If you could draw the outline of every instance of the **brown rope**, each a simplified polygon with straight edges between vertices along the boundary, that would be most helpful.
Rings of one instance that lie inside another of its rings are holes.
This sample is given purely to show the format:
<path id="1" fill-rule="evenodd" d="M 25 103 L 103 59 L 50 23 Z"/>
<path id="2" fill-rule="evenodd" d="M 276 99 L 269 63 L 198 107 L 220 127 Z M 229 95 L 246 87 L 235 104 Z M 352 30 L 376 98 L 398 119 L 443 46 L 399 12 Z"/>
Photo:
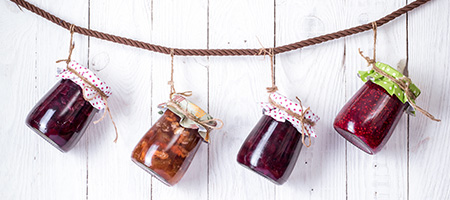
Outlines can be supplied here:
<path id="1" fill-rule="evenodd" d="M 308 39 L 294 43 L 273 48 L 273 53 L 278 54 L 329 41 L 366 31 L 372 29 L 371 23 L 370 23 L 320 36 Z M 152 44 L 109 34 L 85 28 L 78 26 L 74 26 L 74 31 L 80 34 L 122 44 L 160 53 L 170 54 L 172 48 Z M 180 56 L 223 56 L 254 55 L 258 54 L 259 49 L 181 49 L 173 48 L 173 54 Z M 11 1 L 24 8 L 66 29 L 70 29 L 71 24 L 59 18 L 24 0 L 11 0 Z M 417 0 L 409 4 L 376 21 L 377 25 L 381 26 L 410 11 L 426 3 L 431 0 Z"/>
<path id="2" fill-rule="evenodd" d="M 115 129 L 116 136 L 114 140 L 115 144 L 117 142 L 118 136 L 118 131 L 115 123 L 112 117 L 111 112 L 108 106 L 107 100 L 108 96 L 101 90 L 93 84 L 86 78 L 80 74 L 75 70 L 69 67 L 69 64 L 71 60 L 71 57 L 75 44 L 73 43 L 74 25 L 71 25 L 69 29 L 70 31 L 70 39 L 69 54 L 67 59 L 59 60 L 55 62 L 57 63 L 65 61 L 66 63 L 66 69 L 78 77 L 85 83 L 90 86 L 85 86 L 82 90 L 83 94 L 83 98 L 87 101 L 89 101 L 100 95 L 102 99 L 105 103 L 105 108 L 106 110 L 100 119 L 96 121 L 94 121 L 94 125 L 103 120 L 106 115 L 107 111 L 113 124 Z M 87 97 L 85 93 L 85 87 L 93 89 L 96 91 L 96 95 L 90 98 Z"/>
<path id="3" fill-rule="evenodd" d="M 411 100 L 415 100 L 416 96 L 413 93 L 409 87 L 412 82 L 411 79 L 405 76 L 398 79 L 388 74 L 382 70 L 375 66 L 376 62 L 376 52 L 377 30 L 377 22 L 372 22 L 374 37 L 373 59 L 369 58 L 368 56 L 364 56 L 362 50 L 358 49 L 360 55 L 367 61 L 368 65 L 368 66 L 372 66 L 372 69 L 376 72 L 387 78 L 399 86 L 405 93 L 408 101 L 411 106 L 416 110 L 417 110 L 430 119 L 434 121 L 440 122 L 442 120 L 436 118 L 428 112 L 420 107 L 416 105 L 417 104 Z"/>
<path id="4" fill-rule="evenodd" d="M 269 97 L 269 103 L 273 106 L 285 112 L 289 115 L 295 118 L 301 122 L 302 128 L 302 133 L 301 131 L 302 137 L 302 142 L 306 147 L 310 147 L 311 145 L 311 138 L 308 129 L 306 129 L 305 124 L 307 124 L 311 126 L 315 126 L 315 123 L 310 120 L 305 118 L 306 113 L 310 110 L 310 107 L 306 108 L 308 109 L 303 109 L 302 103 L 300 99 L 297 96 L 296 98 L 299 102 L 299 104 L 302 110 L 300 115 L 292 111 L 287 109 L 281 105 L 277 103 Z M 309 140 L 308 144 L 306 144 L 305 139 L 305 135 L 307 135 Z"/>

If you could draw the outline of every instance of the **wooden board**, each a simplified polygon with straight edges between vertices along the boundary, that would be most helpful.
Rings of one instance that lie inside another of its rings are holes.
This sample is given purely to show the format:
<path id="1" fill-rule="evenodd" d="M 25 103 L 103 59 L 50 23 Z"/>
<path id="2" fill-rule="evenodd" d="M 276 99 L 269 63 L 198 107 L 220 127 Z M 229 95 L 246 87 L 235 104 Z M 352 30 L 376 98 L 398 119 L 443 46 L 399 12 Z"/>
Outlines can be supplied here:
<path id="1" fill-rule="evenodd" d="M 450 86 L 446 78 L 450 73 L 448 67 L 450 38 L 448 9 L 450 4 L 442 0 L 434 0 L 413 12 L 378 29 L 377 60 L 394 66 L 402 59 L 407 59 L 410 76 L 423 92 L 416 103 L 444 121 L 439 123 L 433 122 L 418 113 L 416 117 L 403 116 L 393 135 L 383 150 L 374 156 L 367 155 L 339 136 L 332 127 L 334 117 L 344 104 L 363 84 L 356 76 L 356 71 L 366 69 L 366 61 L 359 56 L 358 47 L 370 56 L 373 51 L 373 35 L 370 31 L 334 41 L 278 55 L 275 59 L 276 82 L 281 92 L 292 99 L 297 96 L 322 118 L 316 127 L 318 135 L 311 148 L 303 148 L 290 179 L 283 186 L 276 186 L 260 176 L 240 166 L 236 161 L 237 153 L 243 142 L 261 116 L 261 110 L 256 103 L 267 99 L 266 87 L 271 85 L 269 57 L 174 57 L 174 84 L 178 92 L 194 91 L 190 100 L 225 122 L 224 128 L 212 132 L 210 144 L 202 144 L 184 178 L 174 188 L 166 186 L 131 162 L 131 152 L 140 139 L 159 117 L 157 105 L 167 100 L 169 92 L 170 56 L 159 54 L 75 34 L 74 38 L 76 45 L 72 58 L 90 68 L 112 87 L 113 93 L 108 102 L 119 131 L 118 143 L 114 143 L 114 128 L 108 116 L 96 126 L 92 123 L 76 147 L 67 154 L 61 153 L 27 128 L 24 122 L 28 113 L 38 100 L 58 81 L 56 77 L 57 60 L 67 58 L 70 32 L 26 10 L 22 11 L 10 1 L 0 1 L 0 68 L 0 88 L 3 92 L 0 101 L 0 156 L 3 160 L 0 165 L 0 199 L 193 199 L 197 200 L 224 199 L 450 199 L 450 175 L 445 171 L 450 162 L 448 127 L 450 118 L 447 92 Z M 369 1 L 301 0 L 226 1 L 214 0 L 189 1 L 157 0 L 119 1 L 91 0 L 58 2 L 38 0 L 29 0 L 34 4 L 70 22 L 81 26 L 138 40 L 176 48 L 255 48 L 279 46 L 373 21 L 411 2 L 380 0 Z"/>

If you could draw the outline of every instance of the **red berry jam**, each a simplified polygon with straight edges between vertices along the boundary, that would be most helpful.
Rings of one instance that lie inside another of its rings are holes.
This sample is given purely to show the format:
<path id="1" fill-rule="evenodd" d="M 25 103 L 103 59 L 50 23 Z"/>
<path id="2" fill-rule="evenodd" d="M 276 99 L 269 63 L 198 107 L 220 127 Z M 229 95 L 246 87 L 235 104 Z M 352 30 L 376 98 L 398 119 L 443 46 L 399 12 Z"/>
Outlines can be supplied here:
<path id="1" fill-rule="evenodd" d="M 279 122 L 273 119 L 272 117 L 264 115 L 248 136 L 240 150 L 237 157 L 237 161 L 245 167 L 259 174 L 277 184 L 281 185 L 286 181 L 292 172 L 296 162 L 302 146 L 301 139 L 301 135 L 293 125 L 289 122 Z"/>
<path id="2" fill-rule="evenodd" d="M 29 114 L 26 120 L 26 124 L 33 130 L 62 152 L 67 152 L 78 142 L 95 114 L 96 110 L 83 97 L 82 89 L 76 84 L 70 80 L 66 79 L 63 79 L 50 90 L 36 105 Z"/>
<path id="3" fill-rule="evenodd" d="M 367 81 L 347 103 L 341 110 L 335 119 L 334 124 L 335 130 L 346 139 L 365 152 L 369 154 L 374 154 L 380 151 L 392 134 L 394 129 L 401 117 L 404 111 L 407 107 L 407 103 L 403 104 L 396 96 L 392 96 L 382 87 L 369 81 Z"/>
<path id="4" fill-rule="evenodd" d="M 139 142 L 132 153 L 132 161 L 167 185 L 172 186 L 176 184 L 183 176 L 187 170 L 197 151 L 200 146 L 202 139 L 198 133 L 198 129 L 183 128 L 179 123 L 180 117 L 175 114 L 170 110 L 166 110 L 164 114 L 150 129 Z"/>

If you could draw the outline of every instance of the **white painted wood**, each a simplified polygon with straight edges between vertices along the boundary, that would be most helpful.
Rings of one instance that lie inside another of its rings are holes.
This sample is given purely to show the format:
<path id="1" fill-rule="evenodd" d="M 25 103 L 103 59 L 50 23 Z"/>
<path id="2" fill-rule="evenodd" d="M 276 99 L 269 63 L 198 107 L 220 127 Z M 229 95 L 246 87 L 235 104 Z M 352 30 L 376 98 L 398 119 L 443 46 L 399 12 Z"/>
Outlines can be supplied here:
<path id="1" fill-rule="evenodd" d="M 131 161 L 131 152 L 139 140 L 149 127 L 151 116 L 151 66 L 152 58 L 150 53 L 142 50 L 95 39 L 90 39 L 90 47 L 89 58 L 91 69 L 104 68 L 96 73 L 111 86 L 113 93 L 108 100 L 111 111 L 118 128 L 119 136 L 117 144 L 113 143 L 114 137 L 114 128 L 108 116 L 98 124 L 91 124 L 88 134 L 88 199 L 151 199 L 151 178 Z M 151 3 L 147 1 L 118 1 L 112 2 L 105 0 L 103 1 L 90 1 L 90 27 L 94 29 L 127 36 L 138 40 L 151 41 Z"/>
<path id="2" fill-rule="evenodd" d="M 277 56 L 276 63 L 276 79 L 280 92 L 293 99 L 297 96 L 301 99 L 304 106 L 309 106 L 321 119 L 315 128 L 319 138 L 313 138 L 313 143 L 311 147 L 303 147 L 296 166 L 290 179 L 282 186 L 276 188 L 277 199 L 297 199 L 301 197 L 309 199 L 346 199 L 346 174 L 345 143 L 335 131 L 332 126 L 335 116 L 345 101 L 343 94 L 345 90 L 343 59 L 345 49 L 344 40 L 339 40 Z M 339 14 L 345 7 L 344 1 L 329 0 L 315 1 L 316 0 L 306 1 L 286 0 L 288 1 L 277 1 L 277 45 L 284 45 L 344 28 L 345 17 Z"/>
<path id="3" fill-rule="evenodd" d="M 350 143 L 346 143 L 347 155 L 348 199 L 407 199 L 407 115 L 405 114 L 400 121 L 390 139 L 384 148 L 378 153 L 372 156 L 365 153 Z M 372 57 L 373 49 L 373 32 L 369 31 L 346 39 L 345 71 L 346 93 L 346 100 L 350 99 L 359 88 L 364 84 L 356 75 L 358 70 L 368 70 L 367 63 L 358 53 L 358 47 L 368 56 Z M 406 39 L 406 17 L 402 17 L 397 20 L 379 28 L 378 27 L 377 48 L 377 60 L 395 67 L 401 59 L 406 59 L 407 54 Z M 405 5 L 405 1 L 363 1 L 347 3 L 346 7 L 348 15 L 345 26 L 349 27 L 371 22 Z"/>
<path id="4" fill-rule="evenodd" d="M 266 87 L 270 86 L 270 62 L 269 57 L 264 58 L 240 57 L 235 58 L 219 57 L 210 57 L 210 85 L 209 89 L 211 114 L 221 118 L 226 124 L 222 130 L 215 132 L 212 136 L 212 143 L 210 147 L 209 179 L 210 199 L 275 199 L 275 186 L 269 181 L 253 172 L 240 166 L 236 160 L 237 154 L 243 142 L 262 115 L 261 110 L 257 103 L 267 99 Z M 209 48 L 238 48 L 259 47 L 258 38 L 265 47 L 269 48 L 274 46 L 274 1 L 241 1 L 235 0 L 231 1 L 209 0 L 209 10 L 210 16 L 209 27 L 210 37 Z"/>
<path id="5" fill-rule="evenodd" d="M 409 122 L 410 129 L 409 134 L 409 196 L 411 200 L 428 199 L 450 199 L 450 191 L 448 188 L 450 181 L 450 174 L 446 171 L 450 163 L 450 149 L 448 143 L 450 139 L 448 132 L 450 126 L 449 111 L 449 97 L 450 85 L 447 78 L 450 74 L 449 68 L 450 58 L 449 60 L 450 33 L 449 29 L 450 19 L 448 12 L 450 5 L 449 1 L 436 1 L 429 5 L 426 5 L 417 12 L 409 14 L 408 23 L 409 65 L 411 78 L 414 82 L 422 91 L 421 95 L 417 98 L 417 104 L 431 113 L 443 121 L 439 123 L 433 122 L 425 117 L 418 113 L 416 117 L 410 117 Z"/>
<path id="6" fill-rule="evenodd" d="M 57 67 L 56 60 L 67 57 L 70 33 L 54 25 L 47 24 L 46 20 L 30 14 L 28 11 L 22 12 L 15 5 L 8 2 L 2 2 L 1 32 L 2 42 L 1 64 L 3 73 L 2 82 L 2 91 L 6 91 L 1 99 L 2 111 L 2 145 L 1 156 L 4 160 L 0 166 L 2 185 L 0 199 L 81 199 L 86 197 L 86 153 L 83 142 L 69 153 L 63 154 L 45 141 L 25 125 L 25 118 L 35 104 L 58 80 L 55 76 Z M 52 4 L 42 1 L 31 1 L 37 5 L 57 15 L 81 25 L 87 25 L 87 1 L 67 1 L 63 4 Z M 77 44 L 78 48 L 74 51 L 74 55 L 80 55 L 86 57 L 87 38 L 78 38 Z M 72 9 L 77 11 L 70 14 L 67 11 Z"/>
<path id="7" fill-rule="evenodd" d="M 442 0 L 434 0 L 406 16 L 379 28 L 377 59 L 391 65 L 408 56 L 410 77 L 423 91 L 416 103 L 443 120 L 440 124 L 432 122 L 420 114 L 415 117 L 403 117 L 385 148 L 375 156 L 367 155 L 340 137 L 332 128 L 332 123 L 337 112 L 363 83 L 356 76 L 357 70 L 367 69 L 365 61 L 357 54 L 360 47 L 368 56 L 372 54 L 372 33 L 369 32 L 276 56 L 276 80 L 280 91 L 291 98 L 298 96 L 322 118 L 316 128 L 319 137 L 314 140 L 312 147 L 303 149 L 293 173 L 284 186 L 277 186 L 236 163 L 237 152 L 250 131 L 262 115 L 256 103 L 267 99 L 266 87 L 270 85 L 270 61 L 261 57 L 175 57 L 175 83 L 177 91 L 192 90 L 194 94 L 190 99 L 214 116 L 223 119 L 227 125 L 221 130 L 212 132 L 211 145 L 202 144 L 184 178 L 174 187 L 167 187 L 131 162 L 130 157 L 133 148 L 158 117 L 156 105 L 167 100 L 169 89 L 167 82 L 170 77 L 170 56 L 150 52 L 75 34 L 76 47 L 72 57 L 92 69 L 113 88 L 113 95 L 108 101 L 119 132 L 119 141 L 114 145 L 114 129 L 108 117 L 97 125 L 91 124 L 80 143 L 69 153 L 62 154 L 26 127 L 25 118 L 32 107 L 57 81 L 55 60 L 67 57 L 69 32 L 25 10 L 21 11 L 10 1 L 0 1 L 0 68 L 0 88 L 3 92 L 0 101 L 0 158 L 0 199 L 227 199 L 450 199 L 449 189 L 450 176 L 445 170 L 450 163 L 448 127 L 449 115 L 448 97 L 449 83 L 445 77 L 450 73 L 448 69 L 449 23 L 448 11 L 450 4 Z M 68 1 L 58 3 L 51 1 L 31 0 L 29 1 L 68 21 L 81 26 L 139 40 L 172 47 L 191 48 L 260 48 L 257 38 L 267 47 L 278 46 L 372 21 L 406 4 L 403 0 L 390 1 L 386 0 L 363 1 L 303 0 L 226 1 L 214 0 L 188 1 L 163 0 L 115 1 L 98 0 Z"/>

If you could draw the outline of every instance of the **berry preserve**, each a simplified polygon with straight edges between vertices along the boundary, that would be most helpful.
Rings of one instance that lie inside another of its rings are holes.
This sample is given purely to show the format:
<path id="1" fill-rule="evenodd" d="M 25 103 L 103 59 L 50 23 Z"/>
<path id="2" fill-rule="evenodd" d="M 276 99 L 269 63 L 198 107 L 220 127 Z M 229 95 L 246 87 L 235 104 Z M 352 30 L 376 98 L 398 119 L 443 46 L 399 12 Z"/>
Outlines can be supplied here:
<path id="1" fill-rule="evenodd" d="M 391 136 L 394 129 L 401 117 L 408 104 L 402 102 L 395 96 L 391 96 L 385 89 L 371 81 L 367 81 L 347 103 L 341 110 L 335 119 L 334 123 L 334 127 L 337 132 L 350 142 L 368 154 L 374 154 L 380 151 Z"/>
<path id="2" fill-rule="evenodd" d="M 302 146 L 301 139 L 301 135 L 293 125 L 289 122 L 279 122 L 273 119 L 272 117 L 264 115 L 248 136 L 238 153 L 237 160 L 241 165 L 265 177 L 275 183 L 280 185 L 284 183 L 290 175 L 294 167 Z"/>
<path id="3" fill-rule="evenodd" d="M 81 87 L 68 79 L 63 79 L 53 87 L 36 105 L 29 114 L 26 120 L 26 124 L 33 130 L 62 152 L 66 152 L 72 148 L 80 139 L 97 110 L 87 101 L 83 97 L 83 93 Z"/>
<path id="4" fill-rule="evenodd" d="M 304 143 L 308 148 L 311 143 L 311 137 L 316 137 L 312 128 L 319 119 L 309 108 L 304 108 L 300 102 L 295 102 L 276 92 L 269 94 L 269 102 L 259 104 L 265 113 L 250 133 L 241 147 L 237 156 L 237 162 L 246 168 L 251 170 L 264 177 L 276 184 L 280 185 L 286 182 L 292 172 Z M 304 140 L 306 138 L 310 141 L 307 145 Z"/>

